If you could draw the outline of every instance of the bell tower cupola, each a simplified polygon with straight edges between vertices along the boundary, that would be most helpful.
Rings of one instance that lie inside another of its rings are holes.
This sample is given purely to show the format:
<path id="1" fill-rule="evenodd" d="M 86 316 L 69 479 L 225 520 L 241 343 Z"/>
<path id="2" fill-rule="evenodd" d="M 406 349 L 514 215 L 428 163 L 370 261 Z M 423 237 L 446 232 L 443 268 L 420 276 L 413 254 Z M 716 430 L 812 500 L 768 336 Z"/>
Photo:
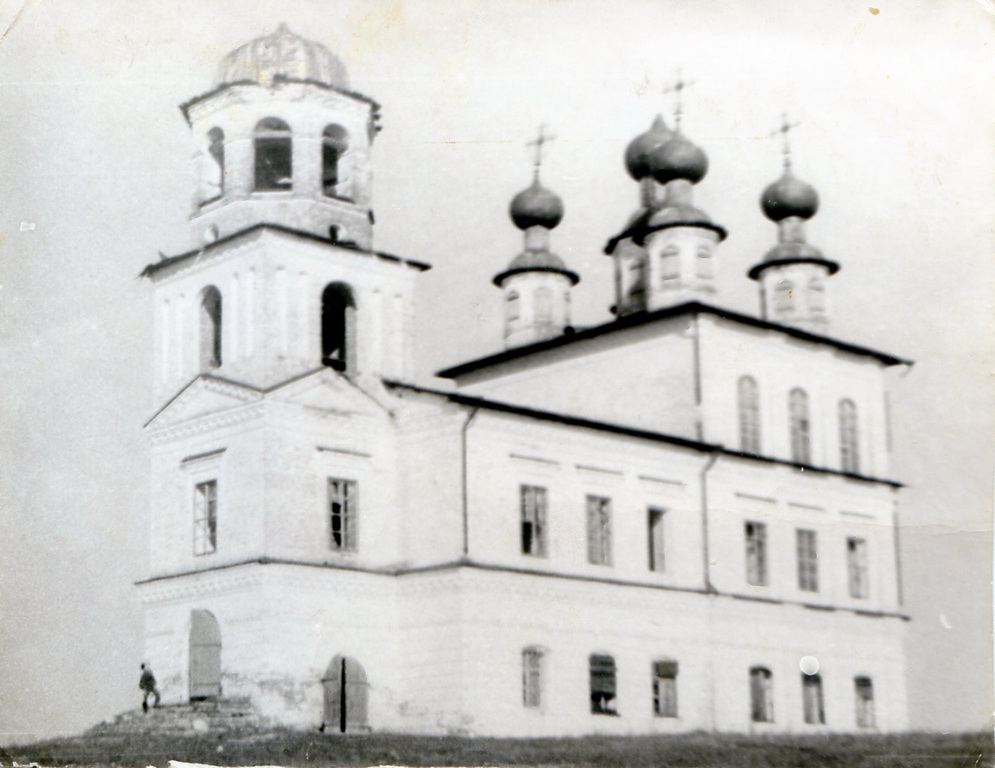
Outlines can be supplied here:
<path id="1" fill-rule="evenodd" d="M 213 89 L 181 106 L 198 146 L 193 158 L 198 184 L 190 221 L 197 245 L 206 244 L 259 224 L 275 225 L 367 249 L 372 245 L 372 195 L 370 165 L 370 147 L 378 129 L 378 103 L 351 90 L 345 65 L 323 45 L 300 37 L 282 25 L 274 33 L 255 39 L 233 51 L 221 61 Z"/>
<path id="2" fill-rule="evenodd" d="M 515 226 L 524 232 L 524 250 L 509 263 L 508 268 L 494 277 L 493 283 L 504 291 L 505 307 L 504 340 L 508 348 L 535 342 L 561 335 L 570 325 L 570 290 L 580 280 L 579 276 L 568 268 L 562 259 L 549 250 L 550 233 L 560 222 L 564 214 L 563 202 L 556 194 L 541 185 L 539 175 L 543 145 L 551 139 L 541 128 L 537 140 L 530 143 L 536 147 L 534 176 L 532 184 L 513 198 L 510 207 L 510 215 Z"/>
<path id="3" fill-rule="evenodd" d="M 762 315 L 765 319 L 813 331 L 825 331 L 829 324 L 827 278 L 839 271 L 839 264 L 824 257 L 821 251 L 807 242 L 804 228 L 805 222 L 818 212 L 819 198 L 815 188 L 794 176 L 787 134 L 793 126 L 785 118 L 777 132 L 784 136 L 782 176 L 763 190 L 760 201 L 763 214 L 778 225 L 778 243 L 767 251 L 762 261 L 749 271 L 748 277 L 759 282 Z"/>

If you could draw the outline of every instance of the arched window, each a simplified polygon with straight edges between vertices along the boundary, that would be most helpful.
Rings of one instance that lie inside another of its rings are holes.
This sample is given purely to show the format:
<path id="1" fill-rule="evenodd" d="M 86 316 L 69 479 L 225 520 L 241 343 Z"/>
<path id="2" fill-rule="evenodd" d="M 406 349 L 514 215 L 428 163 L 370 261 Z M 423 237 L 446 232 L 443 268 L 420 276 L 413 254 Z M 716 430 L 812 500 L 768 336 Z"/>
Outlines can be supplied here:
<path id="1" fill-rule="evenodd" d="M 340 371 L 350 370 L 355 367 L 355 342 L 356 336 L 355 303 L 351 289 L 347 285 L 340 283 L 332 283 L 327 286 L 322 295 L 321 326 L 322 364 Z"/>
<path id="2" fill-rule="evenodd" d="M 535 321 L 539 324 L 548 324 L 552 322 L 553 316 L 553 297 L 552 290 L 548 287 L 544 286 L 536 289 L 534 296 L 535 304 Z"/>
<path id="3" fill-rule="evenodd" d="M 219 290 L 213 286 L 208 286 L 202 291 L 200 306 L 200 369 L 217 368 L 222 365 L 222 298 Z"/>
<path id="4" fill-rule="evenodd" d="M 854 680 L 856 703 L 856 723 L 858 727 L 872 728 L 876 725 L 874 705 L 874 690 L 871 678 L 864 676 L 858 676 Z"/>
<path id="5" fill-rule="evenodd" d="M 509 324 L 519 320 L 520 316 L 520 299 L 519 295 L 516 291 L 512 291 L 507 294 L 506 301 L 506 319 Z"/>
<path id="6" fill-rule="evenodd" d="M 215 127 L 208 132 L 207 137 L 208 144 L 204 162 L 202 202 L 206 203 L 217 199 L 222 196 L 224 189 L 225 163 L 225 156 L 224 133 L 220 128 Z"/>
<path id="7" fill-rule="evenodd" d="M 544 654 L 541 648 L 535 647 L 526 647 L 522 653 L 522 684 L 523 706 L 530 709 L 539 709 L 542 705 L 542 699 Z"/>
<path id="8" fill-rule="evenodd" d="M 325 127 L 322 136 L 322 188 L 325 195 L 331 197 L 349 197 L 340 189 L 340 185 L 343 180 L 340 166 L 340 162 L 348 147 L 348 132 L 340 126 L 335 124 Z"/>
<path id="9" fill-rule="evenodd" d="M 809 417 L 808 396 L 802 388 L 794 388 L 789 395 L 789 409 L 791 456 L 793 461 L 807 464 L 811 462 L 809 424 Z"/>
<path id="10" fill-rule="evenodd" d="M 823 313 L 825 310 L 825 284 L 821 278 L 812 278 L 809 282 L 808 286 L 809 292 L 809 308 L 812 313 Z"/>
<path id="11" fill-rule="evenodd" d="M 712 248 L 707 244 L 702 243 L 697 247 L 696 270 L 697 276 L 703 278 L 710 279 L 714 277 L 714 254 Z"/>
<path id="12" fill-rule="evenodd" d="M 750 376 L 744 376 L 739 379 L 738 386 L 738 401 L 740 444 L 740 450 L 749 453 L 760 453 L 760 429 L 759 396 L 758 387 L 755 379 Z"/>
<path id="13" fill-rule="evenodd" d="M 599 654 L 592 654 L 589 659 L 590 689 L 591 711 L 595 714 L 618 715 L 615 705 L 616 691 L 616 666 L 612 656 Z"/>
<path id="14" fill-rule="evenodd" d="M 841 467 L 844 472 L 859 473 L 859 458 L 857 414 L 855 403 L 849 399 L 840 400 L 838 408 L 839 426 L 840 454 Z"/>
<path id="15" fill-rule="evenodd" d="M 654 661 L 652 666 L 653 676 L 653 710 L 655 715 L 661 717 L 678 717 L 677 698 L 677 683 L 678 665 L 677 661 L 668 659 Z"/>
<path id="16" fill-rule="evenodd" d="M 786 312 L 792 310 L 794 286 L 790 281 L 783 280 L 776 284 L 775 293 L 775 310 L 779 312 Z"/>
<path id="17" fill-rule="evenodd" d="M 802 685 L 804 722 L 810 724 L 825 724 L 822 684 L 821 676 L 817 674 L 809 675 L 802 673 L 801 679 Z"/>
<path id="18" fill-rule="evenodd" d="M 292 141 L 289 125 L 278 118 L 269 117 L 263 119 L 256 125 L 254 133 L 255 168 L 255 190 L 262 191 L 290 190 L 292 186 Z"/>
<path id="19" fill-rule="evenodd" d="M 772 685 L 772 675 L 769 669 L 762 667 L 752 667 L 750 671 L 750 686 L 751 718 L 753 722 L 774 722 L 773 694 Z"/>
<path id="20" fill-rule="evenodd" d="M 661 255 L 661 279 L 666 281 L 677 279 L 680 275 L 679 248 L 672 244 L 665 247 Z"/>
<path id="21" fill-rule="evenodd" d="M 629 285 L 627 293 L 628 297 L 639 300 L 644 296 L 646 289 L 646 257 L 644 252 L 640 251 L 635 251 L 628 263 L 629 277 Z"/>

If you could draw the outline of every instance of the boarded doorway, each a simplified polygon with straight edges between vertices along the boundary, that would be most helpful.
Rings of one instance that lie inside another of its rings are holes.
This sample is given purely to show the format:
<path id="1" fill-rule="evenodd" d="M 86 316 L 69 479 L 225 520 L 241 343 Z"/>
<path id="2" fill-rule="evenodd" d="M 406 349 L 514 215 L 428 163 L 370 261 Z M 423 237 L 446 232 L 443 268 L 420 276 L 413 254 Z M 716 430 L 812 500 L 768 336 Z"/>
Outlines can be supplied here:
<path id="1" fill-rule="evenodd" d="M 221 692 L 221 636 L 217 621 L 210 612 L 203 610 L 192 610 L 191 615 L 190 642 L 189 691 L 189 700 L 217 699 Z"/>
<path id="2" fill-rule="evenodd" d="M 336 656 L 329 665 L 322 679 L 324 698 L 323 730 L 330 730 L 342 733 L 367 730 L 368 683 L 365 672 L 360 664 L 350 657 Z"/>

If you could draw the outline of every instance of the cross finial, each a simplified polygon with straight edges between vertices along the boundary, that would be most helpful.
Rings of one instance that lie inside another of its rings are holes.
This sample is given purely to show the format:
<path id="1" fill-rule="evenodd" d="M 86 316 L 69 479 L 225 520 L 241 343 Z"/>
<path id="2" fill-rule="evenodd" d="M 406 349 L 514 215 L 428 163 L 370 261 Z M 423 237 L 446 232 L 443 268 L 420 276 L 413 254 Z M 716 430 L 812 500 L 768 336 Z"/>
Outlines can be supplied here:
<path id="1" fill-rule="evenodd" d="M 675 130 L 679 131 L 680 127 L 683 109 L 682 98 L 682 94 L 684 90 L 694 84 L 694 81 L 684 80 L 680 69 L 678 68 L 676 78 L 673 84 L 665 87 L 663 91 L 664 94 L 675 93 L 675 109 L 674 113 L 675 125 Z"/>
<path id="2" fill-rule="evenodd" d="M 541 166 L 543 157 L 543 148 L 545 144 L 555 139 L 555 136 L 546 133 L 546 127 L 543 123 L 539 129 L 538 135 L 536 139 L 527 143 L 527 146 L 535 147 L 534 162 L 534 173 L 537 180 L 539 175 L 539 170 Z"/>
<path id="3" fill-rule="evenodd" d="M 788 135 L 793 128 L 799 126 L 800 122 L 790 122 L 786 113 L 782 113 L 782 118 L 781 125 L 774 131 L 770 135 L 771 139 L 781 133 L 783 142 L 783 155 L 784 169 L 788 171 L 791 167 L 790 145 Z"/>

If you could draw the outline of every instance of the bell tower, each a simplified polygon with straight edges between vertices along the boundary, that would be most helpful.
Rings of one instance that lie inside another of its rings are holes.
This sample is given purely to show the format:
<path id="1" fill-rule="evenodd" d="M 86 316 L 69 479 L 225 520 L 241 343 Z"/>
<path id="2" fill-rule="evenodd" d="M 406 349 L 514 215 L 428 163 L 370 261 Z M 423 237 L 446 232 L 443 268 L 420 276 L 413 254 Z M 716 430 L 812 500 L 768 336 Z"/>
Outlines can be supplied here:
<path id="1" fill-rule="evenodd" d="M 199 375 L 209 374 L 257 387 L 269 387 L 325 366 L 351 377 L 410 379 L 412 371 L 413 277 L 429 265 L 374 251 L 370 150 L 379 128 L 377 102 L 350 89 L 345 66 L 326 47 L 298 36 L 283 27 L 240 47 L 222 59 L 213 89 L 180 106 L 193 133 L 196 191 L 190 222 L 194 243 L 192 251 L 149 265 L 143 274 L 155 282 L 156 321 L 157 400 L 163 402 Z"/>
<path id="2" fill-rule="evenodd" d="M 347 72 L 341 61 L 324 46 L 297 36 L 282 25 L 276 32 L 249 42 L 223 58 L 212 90 L 181 105 L 198 147 L 193 158 L 198 183 L 190 222 L 197 243 L 210 243 L 257 223 L 276 224 L 368 249 L 372 243 L 372 182 L 370 170 L 370 147 L 379 129 L 377 102 L 350 90 Z"/>

